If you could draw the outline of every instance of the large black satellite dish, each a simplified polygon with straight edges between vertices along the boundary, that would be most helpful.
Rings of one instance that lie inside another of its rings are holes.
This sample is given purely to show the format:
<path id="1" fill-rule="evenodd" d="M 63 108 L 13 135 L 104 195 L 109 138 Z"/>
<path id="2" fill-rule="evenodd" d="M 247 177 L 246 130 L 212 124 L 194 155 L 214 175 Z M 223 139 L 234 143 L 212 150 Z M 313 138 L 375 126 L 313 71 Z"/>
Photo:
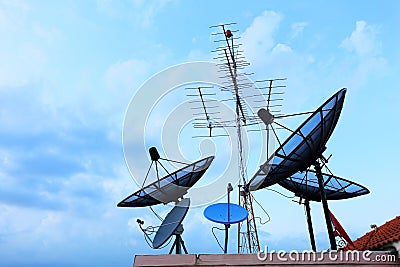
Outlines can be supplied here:
<path id="1" fill-rule="evenodd" d="M 308 170 L 302 173 L 299 172 L 288 178 L 278 183 L 286 189 L 292 192 L 301 199 L 304 199 L 304 203 L 306 211 L 307 221 L 311 245 L 313 251 L 316 251 L 316 246 L 311 217 L 311 211 L 309 202 L 312 201 L 320 202 L 322 200 L 322 196 L 319 184 L 317 173 L 311 170 Z M 332 175 L 334 174 L 321 173 L 324 182 L 323 185 L 323 190 L 327 200 L 338 200 L 347 199 L 367 194 L 370 192 L 366 187 L 351 181 Z"/>
<path id="2" fill-rule="evenodd" d="M 121 207 L 143 207 L 150 206 L 162 203 L 176 202 L 186 194 L 188 190 L 199 180 L 206 171 L 214 159 L 214 156 L 209 156 L 186 166 L 162 178 L 158 179 L 154 182 L 146 186 L 127 197 L 116 206 Z M 155 162 L 157 168 L 157 163 L 160 158 L 156 149 L 154 147 L 149 149 L 152 160 Z"/>
<path id="3" fill-rule="evenodd" d="M 284 180 L 278 183 L 283 187 L 288 190 L 294 193 L 298 197 L 312 201 L 320 202 L 321 198 L 317 174 L 313 170 L 308 170 L 302 173 L 299 172 Z M 322 174 L 324 182 L 324 189 L 326 196 L 327 200 L 338 200 L 347 199 L 367 194 L 369 193 L 369 190 L 365 187 L 354 182 L 336 176 L 331 174 L 323 173 Z"/>
<path id="4" fill-rule="evenodd" d="M 291 134 L 278 148 L 275 152 L 259 169 L 246 186 L 248 190 L 252 191 L 268 187 L 281 181 L 300 171 L 305 171 L 311 165 L 321 156 L 326 144 L 336 125 L 342 109 L 346 91 L 345 87 L 331 97 L 322 105 Z"/>
<path id="5" fill-rule="evenodd" d="M 117 207 L 145 207 L 163 203 L 176 202 L 175 206 L 167 215 L 160 226 L 153 240 L 149 242 L 150 238 L 148 233 L 154 233 L 154 227 L 151 226 L 145 229 L 141 228 L 145 221 L 138 219 L 137 221 L 141 230 L 144 232 L 146 240 L 151 247 L 155 249 L 162 247 L 167 240 L 173 235 L 175 235 L 175 241 L 170 251 L 170 255 L 176 247 L 176 253 L 180 255 L 182 247 L 187 255 L 187 251 L 181 236 L 183 229 L 182 222 L 186 215 L 190 205 L 190 200 L 182 198 L 193 185 L 199 180 L 209 167 L 215 156 L 210 156 L 190 164 L 180 162 L 161 158 L 156 148 L 151 146 L 149 153 L 152 161 L 145 178 L 144 183 L 147 179 L 151 168 L 154 162 L 157 176 L 157 180 L 137 191 L 118 203 Z M 169 161 L 186 165 L 186 166 L 170 174 L 160 161 L 161 160 Z M 158 166 L 162 167 L 168 174 L 161 179 L 159 176 Z"/>
<path id="6" fill-rule="evenodd" d="M 281 185 L 294 190 L 296 194 L 304 194 L 308 196 L 306 202 L 307 214 L 309 215 L 309 204 L 310 198 L 319 199 L 322 204 L 329 237 L 330 244 L 332 251 L 337 249 L 327 202 L 327 195 L 324 189 L 328 189 L 328 195 L 333 198 L 335 194 L 326 187 L 328 182 L 338 181 L 345 182 L 343 179 L 332 179 L 332 176 L 323 175 L 321 168 L 321 162 L 325 164 L 327 162 L 322 154 L 326 148 L 325 146 L 335 127 L 339 118 L 343 105 L 346 92 L 345 87 L 331 97 L 322 105 L 293 132 L 279 147 L 276 151 L 260 168 L 245 187 L 248 190 L 252 191 L 267 187 L 277 183 L 281 183 Z M 294 179 L 284 180 L 298 173 L 306 171 L 311 173 L 309 168 L 314 165 L 316 179 L 311 181 L 317 181 L 318 187 L 319 197 L 316 196 L 315 191 L 316 186 L 304 186 L 305 184 Z M 350 195 L 336 190 L 336 198 L 349 197 Z M 268 125 L 268 119 L 262 111 L 258 113 L 263 122 Z M 346 186 L 359 186 L 349 181 L 348 180 Z M 310 215 L 308 216 L 309 228 L 311 223 Z M 315 250 L 315 241 L 312 248 Z M 339 188 L 344 191 L 344 186 Z"/>

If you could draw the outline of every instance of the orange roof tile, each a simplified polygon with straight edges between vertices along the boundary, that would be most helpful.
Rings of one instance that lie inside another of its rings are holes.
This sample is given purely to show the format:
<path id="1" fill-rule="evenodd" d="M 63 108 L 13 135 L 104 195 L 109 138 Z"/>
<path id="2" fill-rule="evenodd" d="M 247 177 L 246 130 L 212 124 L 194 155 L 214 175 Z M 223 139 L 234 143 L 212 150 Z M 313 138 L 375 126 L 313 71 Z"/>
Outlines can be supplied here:
<path id="1" fill-rule="evenodd" d="M 380 226 L 375 230 L 368 232 L 363 236 L 357 239 L 353 242 L 355 246 L 358 250 L 371 250 L 380 248 L 385 245 L 400 240 L 400 216 L 398 216 L 393 219 Z"/>

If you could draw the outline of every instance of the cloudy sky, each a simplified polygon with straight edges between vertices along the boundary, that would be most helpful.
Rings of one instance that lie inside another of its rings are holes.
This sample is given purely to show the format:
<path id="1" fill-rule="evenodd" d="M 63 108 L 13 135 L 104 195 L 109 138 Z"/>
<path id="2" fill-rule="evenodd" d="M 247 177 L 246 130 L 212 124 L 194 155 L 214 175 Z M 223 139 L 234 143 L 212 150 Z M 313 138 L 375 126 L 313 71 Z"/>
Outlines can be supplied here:
<path id="1" fill-rule="evenodd" d="M 122 140 L 123 125 L 126 111 L 131 99 L 146 80 L 168 67 L 186 62 L 210 60 L 213 47 L 210 25 L 235 21 L 246 58 L 251 64 L 247 72 L 254 72 L 254 79 L 287 77 L 283 112 L 288 113 L 313 110 L 340 88 L 348 88 L 342 115 L 329 143 L 327 154 L 333 154 L 328 166 L 334 173 L 367 186 L 372 193 L 359 198 L 330 203 L 330 207 L 353 239 L 369 231 L 370 224 L 382 224 L 399 214 L 397 202 L 399 183 L 396 167 L 398 163 L 400 120 L 397 115 L 400 101 L 398 80 L 400 56 L 399 49 L 400 4 L 396 1 L 255 1 L 248 5 L 243 1 L 122 1 L 44 1 L 0 0 L 0 266 L 131 266 L 135 254 L 167 253 L 169 249 L 153 250 L 147 246 L 136 223 L 137 218 L 145 219 L 146 225 L 160 223 L 149 209 L 116 208 L 116 204 L 138 188 L 125 163 Z M 270 215 L 270 222 L 259 226 L 261 246 L 267 245 L 271 249 L 310 249 L 303 207 L 271 191 L 264 190 L 253 194 Z M 197 207 L 190 210 L 186 219 L 183 237 L 190 253 L 221 253 L 211 233 L 212 224 L 202 217 L 203 207 Z M 318 249 L 328 249 L 328 241 L 320 205 L 313 202 L 312 207 Z M 138 155 L 145 153 L 148 148 L 141 139 L 134 148 Z M 295 128 L 305 117 L 286 122 Z M 163 215 L 170 210 L 168 205 L 156 208 Z M 143 168 L 148 168 L 148 158 L 142 158 Z M 290 195 L 285 189 L 274 186 L 277 191 Z M 234 239 L 229 251 L 236 252 Z M 133 130 L 141 131 L 141 124 Z"/>

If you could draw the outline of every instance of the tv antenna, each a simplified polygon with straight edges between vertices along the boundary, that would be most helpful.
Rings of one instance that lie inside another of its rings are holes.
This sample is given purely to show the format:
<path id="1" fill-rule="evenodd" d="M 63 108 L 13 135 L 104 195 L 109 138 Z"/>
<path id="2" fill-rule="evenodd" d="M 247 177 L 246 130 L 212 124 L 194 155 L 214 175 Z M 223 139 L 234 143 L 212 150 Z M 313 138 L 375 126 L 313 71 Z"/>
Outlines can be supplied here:
<path id="1" fill-rule="evenodd" d="M 255 125 L 262 125 L 262 118 L 260 119 L 255 112 L 261 108 L 265 108 L 271 118 L 281 118 L 280 110 L 283 92 L 285 78 L 256 81 L 260 86 L 256 87 L 254 83 L 246 77 L 253 73 L 246 73 L 242 70 L 249 65 L 240 51 L 241 44 L 236 41 L 241 38 L 235 34 L 239 31 L 226 28 L 237 23 L 230 23 L 213 26 L 209 28 L 219 28 L 219 32 L 211 33 L 218 38 L 214 41 L 220 45 L 212 52 L 217 55 L 213 59 L 220 61 L 218 64 L 221 82 L 220 91 L 229 95 L 228 99 L 216 99 L 215 86 L 208 85 L 204 86 L 191 87 L 185 88 L 191 92 L 187 95 L 196 98 L 190 102 L 198 105 L 193 107 L 195 119 L 194 128 L 203 128 L 208 129 L 208 136 L 200 136 L 203 137 L 213 137 L 226 136 L 226 134 L 216 134 L 214 129 L 225 128 L 236 128 L 235 134 L 237 142 L 238 164 L 239 198 L 239 205 L 243 207 L 249 213 L 247 219 L 238 224 L 238 253 L 255 253 L 259 251 L 260 247 L 256 221 L 253 208 L 253 197 L 250 191 L 246 191 L 243 186 L 247 183 L 247 177 L 244 159 L 243 130 L 245 127 Z M 217 104 L 217 101 L 230 103 L 233 108 L 235 115 L 227 117 Z M 267 135 L 267 154 L 269 154 L 270 139 L 269 134 L 270 127 L 266 125 Z M 254 131 L 254 129 L 248 129 L 247 132 Z M 257 132 L 261 129 L 255 129 Z M 272 113 L 276 114 L 274 117 Z"/>
<path id="2" fill-rule="evenodd" d="M 219 127 L 236 127 L 238 158 L 238 175 L 239 184 L 247 184 L 244 156 L 244 151 L 242 136 L 242 127 L 260 122 L 258 118 L 249 113 L 246 107 L 243 91 L 255 86 L 246 77 L 246 73 L 238 72 L 250 64 L 245 60 L 239 49 L 241 44 L 235 42 L 241 37 L 235 36 L 236 30 L 227 29 L 226 27 L 235 25 L 236 23 L 214 25 L 209 28 L 218 28 L 222 31 L 211 34 L 219 38 L 213 42 L 222 44 L 213 51 L 216 55 L 215 60 L 222 61 L 218 65 L 222 76 L 220 78 L 225 79 L 220 91 L 231 92 L 231 97 L 230 101 L 234 101 L 235 118 L 223 118 L 222 122 L 212 123 L 207 111 L 207 106 L 203 98 L 201 88 L 198 89 L 200 97 L 206 117 L 206 127 L 209 128 L 209 133 L 212 137 L 212 128 Z M 255 253 L 259 251 L 260 247 L 253 207 L 252 202 L 252 195 L 248 192 L 243 191 L 239 185 L 239 205 L 246 210 L 248 215 L 245 220 L 238 224 L 238 253 Z M 260 92 L 256 91 L 254 96 L 261 96 Z M 198 124 L 194 127 L 204 127 L 204 125 Z M 251 96 L 248 100 L 252 101 Z"/>

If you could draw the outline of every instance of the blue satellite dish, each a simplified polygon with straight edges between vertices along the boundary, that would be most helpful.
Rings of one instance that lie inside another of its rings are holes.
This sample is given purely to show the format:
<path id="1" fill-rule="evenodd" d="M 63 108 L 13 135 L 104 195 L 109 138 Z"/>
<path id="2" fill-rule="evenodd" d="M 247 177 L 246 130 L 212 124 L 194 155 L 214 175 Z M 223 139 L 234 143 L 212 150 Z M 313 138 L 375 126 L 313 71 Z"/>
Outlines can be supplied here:
<path id="1" fill-rule="evenodd" d="M 204 216 L 209 220 L 218 223 L 227 225 L 228 224 L 233 224 L 238 223 L 244 221 L 248 217 L 248 213 L 246 209 L 239 205 L 231 203 L 217 203 L 207 207 L 204 211 Z M 229 218 L 227 217 L 229 212 Z"/>

